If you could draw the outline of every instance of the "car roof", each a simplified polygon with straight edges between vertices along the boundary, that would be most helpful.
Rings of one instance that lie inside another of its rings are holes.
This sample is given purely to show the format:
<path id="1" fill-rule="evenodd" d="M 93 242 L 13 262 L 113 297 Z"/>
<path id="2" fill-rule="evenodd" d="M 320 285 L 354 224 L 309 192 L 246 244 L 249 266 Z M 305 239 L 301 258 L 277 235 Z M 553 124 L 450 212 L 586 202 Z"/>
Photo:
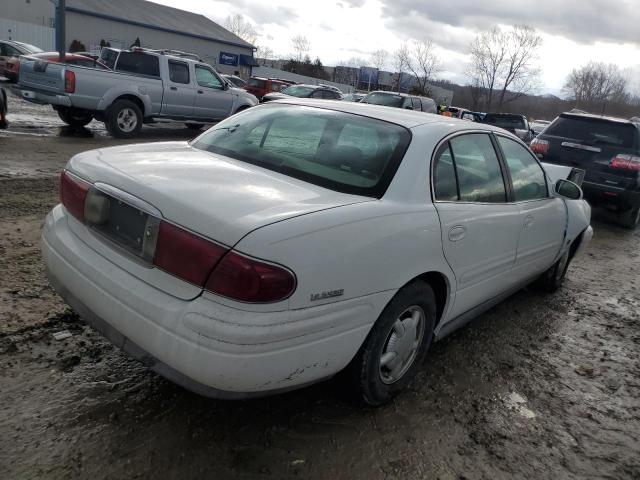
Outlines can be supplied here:
<path id="1" fill-rule="evenodd" d="M 319 108 L 364 116 L 397 124 L 407 128 L 411 128 L 426 124 L 438 124 L 444 126 L 449 126 L 454 131 L 458 129 L 457 127 L 465 127 L 469 130 L 469 122 L 460 119 L 416 111 L 377 105 L 366 104 L 350 102 L 340 102 L 333 100 L 329 100 L 298 98 L 297 97 L 280 99 L 269 103 L 270 104 L 286 104 L 299 105 Z M 477 130 L 496 131 L 506 133 L 502 129 L 488 125 L 473 123 L 473 130 Z"/>
<path id="2" fill-rule="evenodd" d="M 584 113 L 565 112 L 560 114 L 560 117 L 567 118 L 583 119 L 598 120 L 603 120 L 611 122 L 626 124 L 637 125 L 637 123 L 629 119 L 622 118 L 603 115 L 598 115 L 594 114 Z"/>

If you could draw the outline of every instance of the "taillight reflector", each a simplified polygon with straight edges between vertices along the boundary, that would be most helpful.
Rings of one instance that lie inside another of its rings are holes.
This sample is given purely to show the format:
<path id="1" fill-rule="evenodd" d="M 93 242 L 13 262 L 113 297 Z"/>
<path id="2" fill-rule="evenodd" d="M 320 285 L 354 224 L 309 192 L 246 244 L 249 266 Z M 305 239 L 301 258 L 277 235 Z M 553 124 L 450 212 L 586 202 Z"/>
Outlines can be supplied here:
<path id="1" fill-rule="evenodd" d="M 640 157 L 636 156 L 629 155 L 623 154 L 619 154 L 611 160 L 610 164 L 611 168 L 620 169 L 630 170 L 635 171 L 640 171 Z"/>
<path id="2" fill-rule="evenodd" d="M 238 301 L 256 303 L 267 303 L 280 301 L 289 297 L 294 291 L 296 284 L 295 276 L 291 271 L 279 266 L 262 262 L 239 254 L 233 251 L 229 251 L 215 268 L 208 281 L 205 288 L 212 292 Z"/>
<path id="3" fill-rule="evenodd" d="M 534 154 L 543 156 L 547 154 L 549 150 L 549 142 L 541 139 L 536 138 L 531 142 L 530 147 Z"/>
<path id="4" fill-rule="evenodd" d="M 70 213 L 80 221 L 84 221 L 84 207 L 87 194 L 91 185 L 91 184 L 74 176 L 65 170 L 62 172 L 60 182 L 60 201 Z"/>
<path id="5" fill-rule="evenodd" d="M 74 93 L 76 85 L 75 84 L 76 79 L 75 78 L 75 74 L 74 72 L 69 70 L 65 70 L 64 79 L 65 77 L 64 90 L 67 93 Z"/>
<path id="6" fill-rule="evenodd" d="M 154 260 L 154 265 L 176 276 L 199 286 L 203 286 L 214 267 L 228 249 L 162 220 L 159 227 Z"/>

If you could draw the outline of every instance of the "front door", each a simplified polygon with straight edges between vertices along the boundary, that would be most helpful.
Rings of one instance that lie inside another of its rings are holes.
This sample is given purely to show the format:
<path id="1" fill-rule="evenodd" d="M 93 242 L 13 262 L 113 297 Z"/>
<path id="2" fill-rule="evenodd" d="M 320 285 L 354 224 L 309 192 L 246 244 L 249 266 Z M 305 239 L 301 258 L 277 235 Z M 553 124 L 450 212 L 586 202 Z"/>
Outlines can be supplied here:
<path id="1" fill-rule="evenodd" d="M 444 255 L 456 277 L 456 295 L 451 314 L 456 317 L 508 290 L 513 284 L 511 272 L 515 260 L 520 228 L 520 213 L 517 205 L 508 201 L 505 178 L 490 136 L 486 133 L 469 133 L 453 137 L 444 144 L 436 155 L 433 171 L 433 187 L 435 204 L 440 220 Z"/>
<path id="2" fill-rule="evenodd" d="M 195 96 L 195 90 L 191 81 L 188 63 L 179 61 L 168 60 L 169 80 L 165 82 L 163 100 L 161 113 L 166 116 L 189 117 L 193 115 Z"/>
<path id="3" fill-rule="evenodd" d="M 225 89 L 225 84 L 210 68 L 203 65 L 195 65 L 195 73 L 197 86 L 194 109 L 194 116 L 197 117 L 212 120 L 217 120 L 225 118 L 230 115 L 233 104 L 233 94 L 227 89 Z"/>
<path id="4" fill-rule="evenodd" d="M 496 137 L 504 158 L 512 182 L 514 200 L 520 211 L 521 229 L 513 275 L 515 281 L 521 281 L 539 275 L 550 267 L 556 259 L 561 249 L 566 226 L 567 214 L 564 202 L 561 198 L 551 196 L 545 174 L 535 157 L 524 146 L 512 139 L 498 134 Z"/>

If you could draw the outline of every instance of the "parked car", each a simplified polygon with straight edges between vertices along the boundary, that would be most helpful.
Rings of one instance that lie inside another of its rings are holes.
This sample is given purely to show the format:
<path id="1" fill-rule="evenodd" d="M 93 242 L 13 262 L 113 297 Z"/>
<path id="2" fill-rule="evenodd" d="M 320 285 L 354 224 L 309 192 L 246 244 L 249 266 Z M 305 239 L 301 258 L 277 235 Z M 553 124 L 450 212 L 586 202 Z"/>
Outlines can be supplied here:
<path id="1" fill-rule="evenodd" d="M 224 79 L 231 83 L 234 87 L 246 89 L 245 87 L 247 86 L 247 82 L 241 78 L 235 75 L 223 75 L 225 74 L 221 75 Z"/>
<path id="2" fill-rule="evenodd" d="M 640 222 L 640 124 L 628 120 L 582 113 L 563 113 L 557 118 L 532 142 L 531 147 L 538 157 L 549 163 L 579 167 L 585 170 L 584 190 L 586 198 L 594 205 L 606 207 L 618 212 L 618 219 L 621 225 L 631 229 L 636 227 Z"/>
<path id="3" fill-rule="evenodd" d="M 108 69 L 108 67 L 98 60 L 82 55 L 74 53 L 66 53 L 64 64 L 71 65 L 77 65 L 91 68 Z M 12 82 L 17 82 L 19 78 L 20 61 L 20 57 L 13 57 L 7 60 L 5 68 L 5 77 Z M 42 53 L 31 54 L 27 56 L 32 59 L 50 62 L 59 62 L 59 52 L 40 52 Z"/>
<path id="4" fill-rule="evenodd" d="M 5 77 L 5 69 L 7 60 L 14 57 L 42 52 L 43 50 L 38 47 L 26 43 L 7 40 L 0 40 L 0 77 Z"/>
<path id="5" fill-rule="evenodd" d="M 256 96 L 258 99 L 262 99 L 263 96 L 269 93 L 276 92 L 280 92 L 292 84 L 292 82 L 279 79 L 256 77 L 251 77 L 244 89 Z"/>
<path id="6" fill-rule="evenodd" d="M 61 176 L 61 200 L 45 219 L 42 249 L 51 284 L 78 313 L 116 344 L 164 376 L 200 394 L 230 399 L 275 393 L 316 382 L 345 370 L 353 388 L 371 406 L 386 403 L 416 375 L 433 340 L 443 337 L 534 279 L 550 291 L 560 287 L 570 261 L 591 238 L 590 209 L 576 184 L 546 174 L 534 155 L 517 137 L 491 126 L 477 125 L 471 132 L 465 123 L 411 111 L 355 103 L 291 98 L 258 106 L 227 119 L 190 142 L 169 142 L 112 147 L 78 154 L 70 160 Z"/>
<path id="7" fill-rule="evenodd" d="M 107 129 L 114 137 L 131 138 L 138 134 L 144 122 L 152 122 L 159 118 L 185 122 L 189 128 L 201 129 L 204 123 L 218 121 L 258 103 L 256 97 L 241 89 L 230 87 L 211 66 L 201 61 L 196 55 L 170 50 L 151 50 L 140 48 L 129 50 L 102 48 L 100 61 L 112 70 L 100 70 L 77 66 L 46 62 L 22 57 L 20 61 L 20 80 L 18 88 L 21 97 L 34 103 L 51 104 L 63 120 L 75 125 L 86 125 L 94 118 L 105 123 Z"/>
<path id="8" fill-rule="evenodd" d="M 517 114 L 503 113 L 487 113 L 480 122 L 498 127 L 504 129 L 514 134 L 526 143 L 529 143 L 535 136 L 530 126 L 526 116 Z"/>
<path id="9" fill-rule="evenodd" d="M 400 93 L 384 91 L 373 91 L 360 101 L 361 103 L 385 106 L 425 112 L 428 113 L 437 113 L 437 108 L 436 104 L 433 99 L 426 97 L 422 97 Z"/>
<path id="10" fill-rule="evenodd" d="M 359 93 L 355 92 L 357 93 L 350 93 L 343 96 L 343 101 L 355 102 L 359 102 L 367 96 L 363 93 Z"/>
<path id="11" fill-rule="evenodd" d="M 305 98 L 327 99 L 332 100 L 343 100 L 343 95 L 336 89 L 321 85 L 310 85 L 298 84 L 289 86 L 281 91 L 280 93 L 274 92 L 264 95 L 260 102 L 266 102 L 274 100 L 290 98 L 290 97 Z"/>
<path id="12" fill-rule="evenodd" d="M 533 132 L 534 135 L 539 135 L 547 126 L 551 124 L 551 121 L 545 120 L 532 120 L 534 121 L 530 122 L 530 127 Z"/>

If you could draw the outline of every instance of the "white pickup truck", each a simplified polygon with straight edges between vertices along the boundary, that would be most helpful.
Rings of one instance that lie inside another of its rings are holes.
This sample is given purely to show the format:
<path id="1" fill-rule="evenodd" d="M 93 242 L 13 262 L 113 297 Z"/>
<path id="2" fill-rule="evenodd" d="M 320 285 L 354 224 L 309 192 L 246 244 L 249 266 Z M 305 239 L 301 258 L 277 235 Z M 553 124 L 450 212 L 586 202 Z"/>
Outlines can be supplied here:
<path id="1" fill-rule="evenodd" d="M 20 96 L 26 100 L 41 104 L 51 104 L 65 122 L 77 126 L 86 125 L 94 118 L 105 123 L 107 129 L 114 137 L 131 138 L 138 134 L 143 123 L 151 123 L 159 119 L 165 119 L 185 122 L 190 128 L 199 129 L 206 123 L 218 121 L 258 103 L 257 98 L 244 90 L 235 88 L 225 80 L 209 65 L 201 61 L 196 55 L 169 50 L 153 50 L 137 48 L 128 51 L 103 47 L 100 60 L 112 70 L 103 70 L 36 60 L 26 56 L 21 58 L 19 83 L 17 89 Z"/>

